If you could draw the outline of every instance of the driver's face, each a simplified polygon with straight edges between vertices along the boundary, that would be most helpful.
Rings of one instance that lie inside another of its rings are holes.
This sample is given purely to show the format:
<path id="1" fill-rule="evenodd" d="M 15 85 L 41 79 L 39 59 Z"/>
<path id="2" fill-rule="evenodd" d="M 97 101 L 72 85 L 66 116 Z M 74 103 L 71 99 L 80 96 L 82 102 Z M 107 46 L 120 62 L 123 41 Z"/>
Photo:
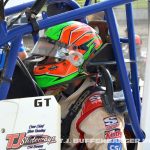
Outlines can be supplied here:
<path id="1" fill-rule="evenodd" d="M 68 85 L 66 84 L 65 86 L 61 85 L 56 86 L 47 88 L 45 94 L 46 95 L 51 95 L 58 96 L 59 94 L 67 89 Z"/>

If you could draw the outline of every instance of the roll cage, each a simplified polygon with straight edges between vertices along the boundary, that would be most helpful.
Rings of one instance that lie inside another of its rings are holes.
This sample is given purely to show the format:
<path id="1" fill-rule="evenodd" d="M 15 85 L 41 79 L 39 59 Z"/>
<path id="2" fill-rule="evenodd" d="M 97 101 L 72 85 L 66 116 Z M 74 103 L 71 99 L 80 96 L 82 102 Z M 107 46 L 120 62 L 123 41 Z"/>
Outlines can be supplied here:
<path id="1" fill-rule="evenodd" d="M 55 2 L 62 2 L 66 3 L 71 6 L 73 10 L 49 17 L 45 17 L 45 18 L 37 22 L 36 20 L 31 20 L 33 22 L 13 28 L 8 30 L 5 20 L 5 16 L 7 16 L 21 11 L 30 6 L 30 15 L 37 15 L 40 10 L 47 1 L 49 3 L 54 1 L 52 0 L 38 0 L 6 9 L 4 9 L 3 0 L 0 0 L 0 37 L 4 37 L 0 39 L 0 48 L 9 42 L 12 42 L 11 46 L 7 61 L 7 65 L 4 73 L 0 83 L 0 100 L 6 99 L 10 85 L 11 80 L 14 70 L 16 64 L 17 54 L 21 40 L 23 35 L 30 34 L 34 32 L 33 36 L 35 43 L 38 39 L 38 32 L 35 32 L 35 26 L 39 26 L 37 30 L 41 30 L 67 21 L 78 19 L 85 19 L 85 17 L 89 15 L 98 12 L 103 11 L 105 12 L 106 20 L 107 21 L 111 39 L 114 53 L 117 64 L 119 74 L 121 83 L 125 97 L 128 113 L 130 117 L 131 123 L 132 128 L 136 137 L 142 141 L 144 140 L 145 136 L 143 132 L 140 127 L 141 105 L 139 94 L 138 82 L 137 71 L 137 67 L 136 63 L 131 63 L 131 76 L 132 88 L 130 85 L 130 81 L 129 81 L 125 64 L 121 46 L 120 42 L 128 42 L 130 51 L 130 59 L 136 62 L 136 53 L 134 35 L 133 13 L 132 10 L 132 2 L 135 0 L 108 0 L 91 5 L 90 6 L 91 0 L 86 0 L 83 8 L 81 8 L 75 1 L 71 0 L 55 0 Z M 121 39 L 118 33 L 117 26 L 114 14 L 113 8 L 120 5 L 125 5 L 125 8 L 127 19 L 128 39 Z"/>

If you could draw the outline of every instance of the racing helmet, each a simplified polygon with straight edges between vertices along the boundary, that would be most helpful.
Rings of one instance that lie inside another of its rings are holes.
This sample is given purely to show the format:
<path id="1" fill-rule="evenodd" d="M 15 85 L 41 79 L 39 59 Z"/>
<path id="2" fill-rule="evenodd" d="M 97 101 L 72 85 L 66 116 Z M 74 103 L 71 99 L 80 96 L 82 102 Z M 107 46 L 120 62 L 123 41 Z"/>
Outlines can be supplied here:
<path id="1" fill-rule="evenodd" d="M 94 29 L 88 25 L 77 21 L 70 21 L 48 28 L 45 32 L 45 37 L 40 38 L 40 39 L 35 45 L 32 51 L 33 56 L 34 55 L 43 56 L 46 58 L 35 65 L 33 71 L 34 77 L 38 85 L 42 88 L 46 88 L 60 84 L 64 84 L 68 81 L 72 81 L 73 79 L 87 75 L 86 69 L 83 68 L 86 64 L 87 60 L 91 57 L 93 57 L 94 53 L 98 51 L 102 45 L 103 44 L 101 39 Z"/>

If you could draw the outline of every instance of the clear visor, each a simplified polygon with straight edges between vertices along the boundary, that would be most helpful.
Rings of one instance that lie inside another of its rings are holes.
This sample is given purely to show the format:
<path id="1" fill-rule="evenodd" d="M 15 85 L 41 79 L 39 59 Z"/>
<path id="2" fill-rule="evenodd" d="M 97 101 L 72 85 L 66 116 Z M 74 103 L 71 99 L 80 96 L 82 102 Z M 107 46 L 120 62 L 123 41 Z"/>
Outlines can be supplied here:
<path id="1" fill-rule="evenodd" d="M 35 45 L 31 53 L 34 55 L 38 55 L 45 56 L 55 57 L 56 54 L 58 49 L 60 49 L 59 45 L 55 43 L 51 43 L 45 38 L 40 38 L 40 39 Z"/>
<path id="2" fill-rule="evenodd" d="M 67 46 L 64 44 L 63 43 L 50 41 L 46 38 L 40 38 L 40 39 L 35 45 L 31 53 L 34 55 L 47 56 L 53 58 L 57 58 L 65 60 L 69 60 L 72 64 L 76 66 L 80 66 L 83 62 L 83 55 L 79 52 L 78 51 L 78 47 L 73 45 Z"/>

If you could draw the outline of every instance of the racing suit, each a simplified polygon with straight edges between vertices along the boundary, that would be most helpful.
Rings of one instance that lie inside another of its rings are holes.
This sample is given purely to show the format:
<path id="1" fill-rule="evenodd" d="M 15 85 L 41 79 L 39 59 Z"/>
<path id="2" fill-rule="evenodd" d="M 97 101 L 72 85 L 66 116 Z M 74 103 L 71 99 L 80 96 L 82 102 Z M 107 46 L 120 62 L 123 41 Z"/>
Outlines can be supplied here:
<path id="1" fill-rule="evenodd" d="M 86 144 L 86 146 L 88 150 L 116 150 L 118 147 L 118 150 L 126 150 L 126 143 L 124 133 L 124 121 L 123 116 L 119 115 L 115 115 L 109 114 L 105 111 L 101 100 L 100 93 L 101 91 L 96 91 L 88 96 L 85 100 L 82 105 L 82 108 L 78 113 L 72 122 L 70 130 L 69 141 L 66 141 L 68 148 L 63 148 L 66 150 L 74 150 L 78 149 L 77 147 L 78 143 L 83 143 L 83 140 Z M 86 79 L 80 87 L 71 96 L 67 97 L 66 97 L 62 94 L 61 98 L 60 98 L 59 102 L 61 106 L 61 110 L 62 118 L 65 118 L 71 105 L 80 97 L 82 92 L 86 90 L 88 87 L 96 85 L 94 84 L 96 83 L 90 80 L 91 79 Z"/>

